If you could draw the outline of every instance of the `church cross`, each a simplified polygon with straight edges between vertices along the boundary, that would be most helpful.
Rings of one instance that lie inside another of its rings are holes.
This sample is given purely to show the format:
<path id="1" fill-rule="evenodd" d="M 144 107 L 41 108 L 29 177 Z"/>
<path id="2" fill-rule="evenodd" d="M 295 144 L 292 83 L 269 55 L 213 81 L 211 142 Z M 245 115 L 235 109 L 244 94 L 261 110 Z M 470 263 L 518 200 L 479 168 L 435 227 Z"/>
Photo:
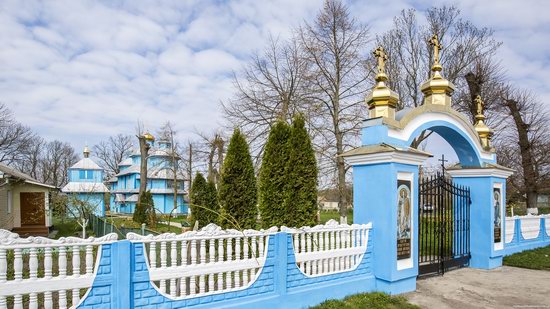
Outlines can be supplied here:
<path id="1" fill-rule="evenodd" d="M 449 161 L 445 159 L 444 155 L 443 153 L 441 159 L 437 160 L 441 162 L 442 171 L 445 172 L 445 162 L 447 162 Z"/>
<path id="2" fill-rule="evenodd" d="M 434 65 L 438 65 L 439 63 L 439 55 L 440 51 L 443 47 L 440 43 L 436 34 L 435 33 L 429 41 L 429 44 L 433 47 L 434 59 Z"/>
<path id="3" fill-rule="evenodd" d="M 378 73 L 381 74 L 385 73 L 385 62 L 388 58 L 388 57 L 382 46 L 380 46 L 373 51 L 373 55 L 377 58 L 378 64 Z"/>

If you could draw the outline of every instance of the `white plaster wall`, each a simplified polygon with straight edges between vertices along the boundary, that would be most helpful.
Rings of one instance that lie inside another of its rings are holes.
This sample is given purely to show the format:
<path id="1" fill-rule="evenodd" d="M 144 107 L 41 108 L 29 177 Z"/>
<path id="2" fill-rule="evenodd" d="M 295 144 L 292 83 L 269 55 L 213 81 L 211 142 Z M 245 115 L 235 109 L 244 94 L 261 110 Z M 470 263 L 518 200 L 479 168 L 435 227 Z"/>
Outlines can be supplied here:
<path id="1" fill-rule="evenodd" d="M 521 233 L 524 239 L 533 239 L 538 237 L 540 233 L 540 217 L 536 216 L 527 216 L 523 217 L 520 217 L 521 225 Z"/>
<path id="2" fill-rule="evenodd" d="M 506 218 L 505 226 L 506 228 L 505 241 L 506 243 L 510 243 L 513 239 L 513 238 L 515 231 L 515 218 Z"/>

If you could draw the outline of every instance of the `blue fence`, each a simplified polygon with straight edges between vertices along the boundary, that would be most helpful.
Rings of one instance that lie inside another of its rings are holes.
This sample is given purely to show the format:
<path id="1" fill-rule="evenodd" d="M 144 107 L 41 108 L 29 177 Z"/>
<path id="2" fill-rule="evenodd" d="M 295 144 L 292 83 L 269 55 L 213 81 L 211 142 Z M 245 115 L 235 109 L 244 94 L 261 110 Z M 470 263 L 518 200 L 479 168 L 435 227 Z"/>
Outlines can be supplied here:
<path id="1" fill-rule="evenodd" d="M 518 252 L 550 245 L 550 216 L 531 216 L 518 216 L 506 219 L 506 234 L 504 247 L 505 251 L 504 255 L 510 255 Z"/>
<path id="2" fill-rule="evenodd" d="M 103 246 L 96 277 L 91 290 L 78 308 L 256 308 L 260 307 L 287 308 L 306 308 L 331 298 L 341 298 L 351 294 L 376 290 L 371 260 L 372 254 L 372 240 L 368 240 L 367 247 L 358 266 L 352 270 L 319 276 L 307 276 L 298 268 L 294 252 L 292 234 L 280 232 L 269 237 L 265 263 L 255 281 L 246 289 L 196 297 L 189 296 L 178 298 L 163 295 L 150 279 L 145 247 L 144 243 L 125 240 Z"/>

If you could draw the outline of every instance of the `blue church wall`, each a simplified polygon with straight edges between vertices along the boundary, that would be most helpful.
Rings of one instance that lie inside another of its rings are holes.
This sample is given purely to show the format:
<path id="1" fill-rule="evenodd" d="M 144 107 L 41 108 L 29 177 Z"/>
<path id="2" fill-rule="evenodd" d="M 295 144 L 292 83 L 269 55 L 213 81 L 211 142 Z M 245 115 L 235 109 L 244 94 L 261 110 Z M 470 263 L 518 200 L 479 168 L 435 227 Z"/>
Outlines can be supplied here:
<path id="1" fill-rule="evenodd" d="M 100 170 L 93 170 L 73 169 L 69 169 L 68 172 L 68 176 L 69 182 L 97 182 L 101 183 L 103 180 L 103 172 Z"/>
<path id="2" fill-rule="evenodd" d="M 346 272 L 309 278 L 297 268 L 290 235 L 283 231 L 270 237 L 265 264 L 255 282 L 246 289 L 202 296 L 173 299 L 160 293 L 150 280 L 143 244 L 125 240 L 103 246 L 97 274 L 92 287 L 78 307 L 87 309 L 104 308 L 243 308 L 271 307 L 276 308 L 306 308 L 332 298 L 339 298 L 356 293 L 376 290 L 375 280 L 372 271 L 372 255 L 373 245 L 370 239 L 362 261 L 356 269 Z"/>
<path id="3" fill-rule="evenodd" d="M 504 256 L 510 255 L 516 253 L 537 248 L 548 246 L 550 245 L 550 216 L 540 217 L 539 226 L 539 231 L 538 236 L 534 238 L 526 239 L 523 235 L 521 231 L 522 225 L 522 217 L 513 217 L 514 227 L 513 236 L 510 242 L 505 242 L 504 247 Z"/>

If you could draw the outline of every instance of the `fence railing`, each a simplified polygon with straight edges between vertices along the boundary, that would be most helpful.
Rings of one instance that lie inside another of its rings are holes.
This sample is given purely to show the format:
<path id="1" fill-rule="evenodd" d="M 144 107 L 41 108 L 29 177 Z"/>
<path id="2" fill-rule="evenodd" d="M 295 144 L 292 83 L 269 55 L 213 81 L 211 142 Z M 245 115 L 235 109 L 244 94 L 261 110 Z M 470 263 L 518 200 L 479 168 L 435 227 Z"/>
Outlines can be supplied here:
<path id="1" fill-rule="evenodd" d="M 280 229 L 292 235 L 294 252 L 297 266 L 306 276 L 313 277 L 336 273 L 355 269 L 361 261 L 366 251 L 371 224 L 353 225 L 339 224 L 334 220 L 330 220 L 324 225 L 318 225 L 314 227 L 303 227 L 299 229 L 283 227 Z"/>
<path id="2" fill-rule="evenodd" d="M 146 252 L 150 278 L 163 295 L 173 298 L 183 298 L 200 296 L 244 289 L 253 283 L 264 264 L 269 240 L 269 236 L 277 232 L 277 227 L 266 230 L 246 230 L 242 232 L 235 230 L 223 230 L 215 224 L 210 224 L 198 231 L 191 231 L 176 235 L 172 233 L 145 236 L 133 233 L 126 234 L 129 241 L 144 243 Z"/>
<path id="3" fill-rule="evenodd" d="M 108 217 L 98 217 L 92 214 L 89 217 L 88 224 L 93 231 L 95 236 L 100 237 L 112 233 L 116 233 L 120 239 L 124 239 L 128 233 L 134 233 L 144 235 L 150 234 L 157 235 L 161 234 L 146 228 L 144 230 L 137 228 L 118 227 L 110 222 Z"/>
<path id="4" fill-rule="evenodd" d="M 19 235 L 5 230 L 0 230 L 0 309 L 9 308 L 59 308 L 76 307 L 85 293 L 92 285 L 96 268 L 101 252 L 101 245 L 117 241 L 117 234 L 109 234 L 99 238 L 92 237 L 85 239 L 73 237 L 62 238 L 55 240 L 42 237 L 36 237 L 20 238 Z"/>

